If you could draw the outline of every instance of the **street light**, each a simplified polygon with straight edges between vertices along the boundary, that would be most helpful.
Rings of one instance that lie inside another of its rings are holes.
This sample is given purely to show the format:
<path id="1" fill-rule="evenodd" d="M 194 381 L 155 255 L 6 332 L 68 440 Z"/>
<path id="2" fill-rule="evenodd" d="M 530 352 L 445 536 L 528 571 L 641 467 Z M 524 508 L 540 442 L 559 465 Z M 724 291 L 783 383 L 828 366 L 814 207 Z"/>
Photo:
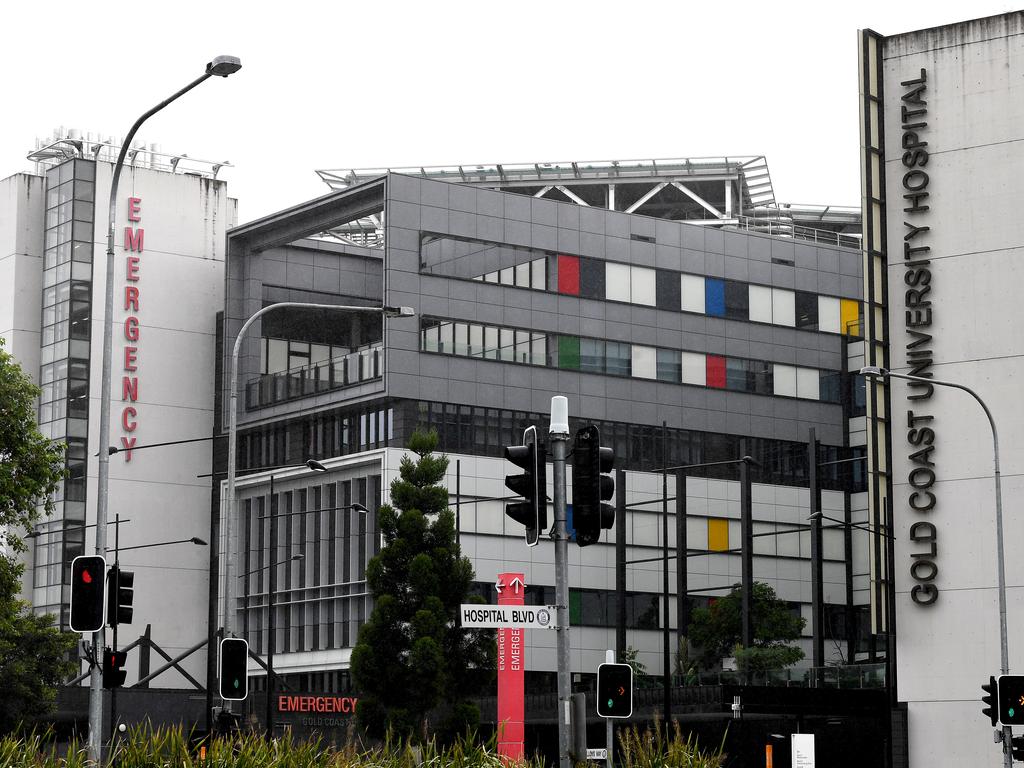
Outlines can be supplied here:
<path id="1" fill-rule="evenodd" d="M 224 517 L 225 584 L 224 609 L 224 637 L 233 637 L 235 621 L 234 613 L 235 587 L 232 552 L 234 541 L 234 520 L 236 513 L 235 482 L 236 468 L 237 436 L 238 364 L 241 345 L 247 331 L 255 321 L 268 312 L 282 308 L 318 309 L 324 310 L 380 313 L 385 317 L 412 317 L 416 313 L 411 307 L 337 305 L 300 302 L 278 302 L 259 309 L 243 323 L 234 341 L 230 366 L 228 416 L 228 460 L 226 485 L 227 507 Z"/>
<path id="2" fill-rule="evenodd" d="M 865 366 L 860 369 L 860 375 L 884 378 L 894 378 L 931 385 L 948 387 L 961 390 L 969 394 L 982 408 L 989 422 L 992 434 L 993 450 L 995 509 L 996 513 L 997 565 L 1000 637 L 1001 674 L 1009 674 L 1006 604 L 1005 567 L 1003 537 L 1001 480 L 998 433 L 995 421 L 987 405 L 973 389 L 959 383 L 898 373 L 876 366 Z M 1009 767 L 1012 762 L 1008 749 L 1012 739 L 1012 730 L 1010 726 L 1003 725 L 1004 762 Z"/>
<path id="3" fill-rule="evenodd" d="M 112 321 L 114 310 L 114 235 L 116 220 L 116 202 L 120 176 L 127 153 L 138 130 L 147 119 L 212 76 L 226 77 L 242 68 L 239 58 L 220 54 L 207 64 L 204 74 L 146 112 L 136 120 L 122 143 L 112 174 L 109 199 L 101 380 L 99 446 L 108 446 L 110 441 L 111 376 L 112 368 Z M 101 757 L 102 712 L 102 681 L 100 664 L 91 663 L 89 710 L 89 759 L 97 764 Z M 106 551 L 106 527 L 109 481 L 109 452 L 100 450 L 97 480 L 97 513 L 96 552 Z M 93 632 L 93 652 L 104 647 L 104 631 Z"/>

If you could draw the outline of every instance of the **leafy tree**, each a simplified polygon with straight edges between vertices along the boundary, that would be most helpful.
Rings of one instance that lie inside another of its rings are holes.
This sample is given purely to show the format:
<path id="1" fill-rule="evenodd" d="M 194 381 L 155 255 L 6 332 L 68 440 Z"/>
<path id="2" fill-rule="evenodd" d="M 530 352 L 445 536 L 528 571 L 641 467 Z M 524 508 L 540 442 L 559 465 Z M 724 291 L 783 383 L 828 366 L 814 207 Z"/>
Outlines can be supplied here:
<path id="1" fill-rule="evenodd" d="M 27 603 L 17 598 L 23 566 L 6 556 L 0 556 L 0 678 L 3 682 L 4 693 L 0 698 L 0 733 L 7 733 L 17 728 L 20 723 L 50 712 L 54 707 L 56 687 L 76 670 L 77 664 L 66 659 L 77 644 L 78 635 L 68 632 L 61 632 L 53 626 L 53 615 L 34 615 Z"/>
<path id="2" fill-rule="evenodd" d="M 18 598 L 23 566 L 14 559 L 15 554 L 27 550 L 21 532 L 30 530 L 42 511 L 52 511 L 52 495 L 65 473 L 63 446 L 46 439 L 38 430 L 35 415 L 35 399 L 40 392 L 10 354 L 6 352 L 0 338 L 0 678 L 3 682 L 3 694 L 0 698 L 0 732 L 10 731 L 23 721 L 50 711 L 54 703 L 56 686 L 74 671 L 75 665 L 65 660 L 77 641 L 77 636 L 54 629 L 52 615 L 33 615 L 29 605 Z"/>
<path id="3" fill-rule="evenodd" d="M 10 354 L 3 349 L 3 340 L 0 338 L 0 552 L 5 544 L 9 551 L 23 552 L 26 548 L 18 532 L 22 529 L 29 531 L 40 515 L 40 507 L 48 513 L 53 510 L 51 497 L 65 473 L 63 446 L 47 439 L 39 432 L 36 421 L 35 402 L 40 392 Z"/>
<path id="4" fill-rule="evenodd" d="M 758 672 L 784 668 L 802 659 L 805 655 L 800 648 L 787 644 L 798 639 L 805 624 L 804 619 L 792 613 L 786 602 L 778 599 L 773 589 L 767 584 L 755 582 L 753 586 L 752 618 L 754 625 L 754 645 L 749 648 L 742 647 L 742 584 L 735 584 L 729 594 L 716 600 L 708 607 L 694 609 L 689 631 L 689 640 L 701 649 L 697 659 L 703 669 L 715 668 L 726 656 L 734 655 L 741 672 Z"/>
<path id="5" fill-rule="evenodd" d="M 460 629 L 458 617 L 460 603 L 475 601 L 467 597 L 475 575 L 469 559 L 461 555 L 456 536 L 454 515 L 447 505 L 448 490 L 440 484 L 448 465 L 448 458 L 433 454 L 438 442 L 436 431 L 415 433 L 410 437 L 409 450 L 419 458 L 404 456 L 398 477 L 390 485 L 392 505 L 382 505 L 377 516 L 385 545 L 367 566 L 367 583 L 376 603 L 373 612 L 360 631 L 351 664 L 354 682 L 360 694 L 357 715 L 359 722 L 371 735 L 380 737 L 389 731 L 401 737 L 428 738 L 428 716 L 437 707 L 446 712 L 436 732 L 443 738 L 476 726 L 480 714 L 470 700 L 494 674 L 496 648 L 493 632 Z"/>

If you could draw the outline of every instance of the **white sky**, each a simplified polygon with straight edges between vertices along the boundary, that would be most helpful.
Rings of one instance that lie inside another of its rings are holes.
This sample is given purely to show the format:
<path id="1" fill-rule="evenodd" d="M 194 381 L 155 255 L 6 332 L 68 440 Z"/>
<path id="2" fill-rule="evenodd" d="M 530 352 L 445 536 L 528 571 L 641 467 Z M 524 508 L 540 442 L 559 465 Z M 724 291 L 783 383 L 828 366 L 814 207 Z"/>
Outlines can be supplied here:
<path id="1" fill-rule="evenodd" d="M 219 53 L 240 56 L 244 69 L 227 79 L 212 79 L 147 121 L 138 136 L 163 150 L 236 165 L 223 172 L 243 222 L 328 192 L 313 169 L 749 155 L 766 155 L 778 202 L 859 205 L 856 29 L 867 27 L 887 35 L 1014 10 L 1003 1 L 775 0 L 721 2 L 569 1 L 310 2 L 244 3 L 184 0 L 173 3 L 60 2 L 6 4 L 2 13 L 5 40 L 0 49 L 4 114 L 0 122 L 0 178 L 32 168 L 24 156 L 59 125 L 121 138 L 139 115 L 202 73 L 206 62 Z"/>

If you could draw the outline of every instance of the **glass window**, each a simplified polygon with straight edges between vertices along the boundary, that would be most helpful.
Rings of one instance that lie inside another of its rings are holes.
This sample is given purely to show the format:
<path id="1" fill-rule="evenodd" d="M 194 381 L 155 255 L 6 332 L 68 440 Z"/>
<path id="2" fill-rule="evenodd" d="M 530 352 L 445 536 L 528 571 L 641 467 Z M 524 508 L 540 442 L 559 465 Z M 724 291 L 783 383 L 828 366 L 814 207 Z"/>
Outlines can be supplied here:
<path id="1" fill-rule="evenodd" d="M 605 262 L 601 260 L 586 258 L 579 258 L 580 271 L 579 278 L 580 282 L 579 291 L 580 296 L 589 298 L 606 299 L 606 289 Z"/>
<path id="2" fill-rule="evenodd" d="M 725 296 L 725 316 L 731 319 L 745 320 L 749 319 L 749 291 L 748 286 L 744 283 L 729 280 L 725 282 L 724 292 Z"/>
<path id="3" fill-rule="evenodd" d="M 796 290 L 794 299 L 795 313 L 795 327 L 811 330 L 817 329 L 818 325 L 818 298 L 816 294 Z"/>
<path id="4" fill-rule="evenodd" d="M 656 306 L 660 309 L 675 311 L 681 307 L 680 280 L 677 279 L 677 273 L 666 270 L 656 270 Z"/>
<path id="5" fill-rule="evenodd" d="M 499 335 L 498 328 L 494 326 L 484 326 L 484 350 L 483 354 L 486 359 L 497 359 L 499 354 Z"/>
<path id="6" fill-rule="evenodd" d="M 694 312 L 704 314 L 705 310 L 706 291 L 705 290 L 705 278 L 701 276 L 683 274 L 680 281 L 681 297 L 681 304 L 680 306 L 683 311 Z"/>
<path id="7" fill-rule="evenodd" d="M 530 261 L 530 287 L 535 289 L 546 290 L 547 286 L 546 273 L 546 267 L 547 261 L 544 257 Z"/>
<path id="8" fill-rule="evenodd" d="M 515 284 L 514 268 L 508 267 L 509 268 L 504 268 L 499 271 L 499 283 L 503 285 L 511 286 Z"/>
<path id="9" fill-rule="evenodd" d="M 632 303 L 652 306 L 656 306 L 656 271 L 649 268 L 634 266 L 630 269 L 631 289 L 631 299 Z"/>
<path id="10" fill-rule="evenodd" d="M 840 403 L 841 378 L 841 374 L 837 371 L 830 372 L 820 371 L 820 385 L 819 396 L 822 401 L 832 403 Z"/>
<path id="11" fill-rule="evenodd" d="M 796 369 L 794 366 L 778 364 L 773 364 L 773 390 L 776 395 L 795 397 L 797 393 L 796 384 Z"/>
<path id="12" fill-rule="evenodd" d="M 631 301 L 630 272 L 630 265 L 606 262 L 606 298 L 610 300 L 626 302 Z"/>
<path id="13" fill-rule="evenodd" d="M 748 365 L 746 360 L 735 358 L 727 358 L 725 366 L 726 374 L 726 380 L 725 387 L 730 390 L 748 392 L 753 391 L 752 383 L 749 379 L 748 374 Z"/>
<path id="14" fill-rule="evenodd" d="M 860 302 L 855 299 L 840 299 L 841 326 L 843 333 L 853 336 L 861 336 L 860 321 Z"/>
<path id="15" fill-rule="evenodd" d="M 657 368 L 656 361 L 657 357 L 655 348 L 633 344 L 631 347 L 631 361 L 632 375 L 635 377 L 652 379 L 656 378 Z"/>
<path id="16" fill-rule="evenodd" d="M 585 339 L 580 339 L 580 370 L 599 373 L 605 373 L 605 341 L 596 339 Z"/>
<path id="17" fill-rule="evenodd" d="M 656 354 L 656 374 L 658 380 L 663 381 L 678 383 L 682 381 L 680 354 L 678 351 L 665 349 L 657 349 Z"/>
<path id="18" fill-rule="evenodd" d="M 705 286 L 705 311 L 707 315 L 712 316 L 722 317 L 726 316 L 725 281 L 717 279 L 707 278 L 704 280 Z"/>
<path id="19" fill-rule="evenodd" d="M 432 326 L 424 329 L 422 333 L 422 340 L 423 350 L 429 352 L 439 352 L 439 328 L 436 324 Z M 270 372 L 264 367 L 264 374 Z"/>
<path id="20" fill-rule="evenodd" d="M 468 355 L 476 357 L 481 357 L 483 353 L 484 341 L 484 327 L 479 324 L 471 324 L 469 327 L 469 338 Z"/>
<path id="21" fill-rule="evenodd" d="M 541 333 L 536 333 L 532 335 L 531 346 L 531 362 L 535 365 L 548 365 L 547 354 L 547 338 L 545 334 Z"/>
<path id="22" fill-rule="evenodd" d="M 521 287 L 530 287 L 530 262 L 526 262 L 515 265 L 515 274 L 514 285 Z"/>
<path id="23" fill-rule="evenodd" d="M 513 361 L 514 355 L 515 335 L 513 329 L 499 328 L 499 358 L 503 361 Z"/>
<path id="24" fill-rule="evenodd" d="M 627 343 L 613 342 L 606 342 L 606 368 L 608 374 L 627 376 L 631 375 L 632 362 L 631 345 Z"/>

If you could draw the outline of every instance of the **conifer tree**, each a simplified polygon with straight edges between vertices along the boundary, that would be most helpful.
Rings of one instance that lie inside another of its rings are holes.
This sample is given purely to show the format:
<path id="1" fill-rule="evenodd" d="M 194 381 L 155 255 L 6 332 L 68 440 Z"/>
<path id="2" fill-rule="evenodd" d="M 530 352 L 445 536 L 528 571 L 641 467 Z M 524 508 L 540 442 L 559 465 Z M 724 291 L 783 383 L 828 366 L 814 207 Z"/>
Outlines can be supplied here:
<path id="1" fill-rule="evenodd" d="M 448 465 L 447 456 L 434 454 L 438 440 L 435 430 L 428 433 L 416 432 L 411 436 L 408 448 L 417 458 L 403 456 L 399 476 L 391 483 L 391 505 L 383 505 L 377 513 L 384 546 L 367 566 L 367 582 L 375 603 L 371 616 L 361 629 L 352 656 L 352 676 L 359 695 L 357 719 L 370 735 L 381 737 L 389 730 L 397 736 L 419 739 L 458 734 L 476 725 L 480 714 L 470 700 L 495 673 L 494 632 L 460 629 L 459 604 L 478 601 L 468 596 L 475 575 L 469 559 L 460 554 L 453 512 L 448 507 L 448 490 L 441 484 Z M 435 724 L 428 719 L 436 712 Z"/>

